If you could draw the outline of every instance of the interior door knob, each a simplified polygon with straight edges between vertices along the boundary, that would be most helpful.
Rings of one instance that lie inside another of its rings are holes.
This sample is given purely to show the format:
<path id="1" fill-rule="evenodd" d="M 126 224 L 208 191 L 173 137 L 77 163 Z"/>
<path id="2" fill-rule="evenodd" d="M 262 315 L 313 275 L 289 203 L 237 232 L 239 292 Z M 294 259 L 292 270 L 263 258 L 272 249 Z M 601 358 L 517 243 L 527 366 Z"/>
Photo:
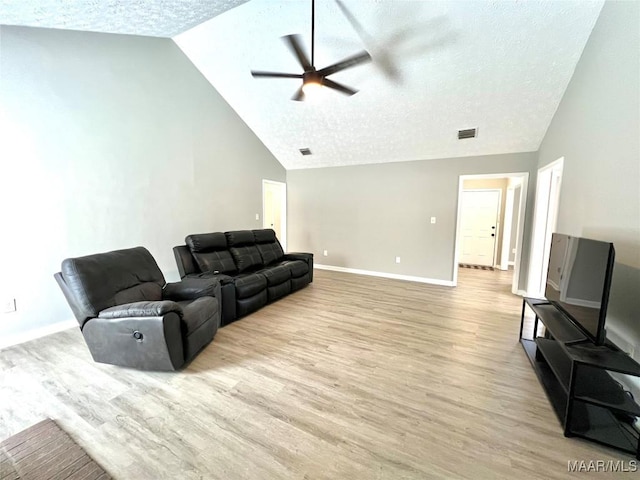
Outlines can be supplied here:
<path id="1" fill-rule="evenodd" d="M 495 234 L 492 233 L 491 236 L 494 237 L 495 237 Z"/>

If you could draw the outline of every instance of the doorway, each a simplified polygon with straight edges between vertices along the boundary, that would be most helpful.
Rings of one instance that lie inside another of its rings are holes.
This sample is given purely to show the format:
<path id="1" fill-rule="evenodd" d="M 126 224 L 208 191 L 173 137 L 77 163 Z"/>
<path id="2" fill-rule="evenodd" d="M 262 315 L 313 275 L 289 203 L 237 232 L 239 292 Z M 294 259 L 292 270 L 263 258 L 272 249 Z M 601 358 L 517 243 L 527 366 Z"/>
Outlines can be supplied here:
<path id="1" fill-rule="evenodd" d="M 549 259 L 551 236 L 556 229 L 564 156 L 538 170 L 532 241 L 529 268 L 529 275 L 527 285 L 527 295 L 538 298 L 542 297 L 544 291 Z"/>
<path id="2" fill-rule="evenodd" d="M 287 226 L 286 217 L 287 210 L 286 207 L 286 183 L 268 180 L 262 180 L 263 204 L 263 228 L 268 228 L 273 229 L 285 252 L 287 249 L 286 224 Z"/>
<path id="3" fill-rule="evenodd" d="M 481 266 L 494 267 L 497 244 L 501 198 L 502 191 L 498 189 L 477 189 L 469 190 L 465 189 L 462 194 L 461 227 L 460 263 Z"/>
<path id="4" fill-rule="evenodd" d="M 491 260 L 491 266 L 504 270 L 512 271 L 511 288 L 512 293 L 517 294 L 525 293 L 520 289 L 520 277 L 524 224 L 526 207 L 527 189 L 529 173 L 524 172 L 511 173 L 460 175 L 459 181 L 457 221 L 453 269 L 453 286 L 457 285 L 459 264 L 463 262 L 462 240 L 463 234 L 463 205 L 465 201 L 465 190 L 501 190 L 501 196 L 498 218 L 494 223 L 489 225 L 491 231 L 488 235 L 492 240 L 494 249 Z M 492 232 L 496 237 L 490 237 Z"/>

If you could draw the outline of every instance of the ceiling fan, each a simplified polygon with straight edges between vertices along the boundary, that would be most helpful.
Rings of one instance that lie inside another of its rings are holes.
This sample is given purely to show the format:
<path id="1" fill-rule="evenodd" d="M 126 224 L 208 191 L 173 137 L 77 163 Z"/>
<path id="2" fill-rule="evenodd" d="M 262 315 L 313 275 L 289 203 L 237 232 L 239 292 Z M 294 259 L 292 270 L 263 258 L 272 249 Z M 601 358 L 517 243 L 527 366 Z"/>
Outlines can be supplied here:
<path id="1" fill-rule="evenodd" d="M 298 74 L 277 72 L 257 71 L 251 71 L 252 77 L 281 78 L 295 78 L 302 79 L 302 84 L 293 96 L 291 100 L 302 101 L 305 99 L 305 92 L 314 87 L 325 86 L 333 89 L 350 96 L 354 94 L 358 91 L 327 78 L 328 76 L 343 70 L 371 61 L 371 57 L 368 52 L 363 51 L 334 64 L 317 70 L 314 64 L 315 11 L 315 0 L 312 0 L 311 31 L 311 59 L 310 61 L 303 50 L 300 35 L 288 35 L 283 37 L 289 48 L 293 52 L 303 69 L 303 73 Z"/>

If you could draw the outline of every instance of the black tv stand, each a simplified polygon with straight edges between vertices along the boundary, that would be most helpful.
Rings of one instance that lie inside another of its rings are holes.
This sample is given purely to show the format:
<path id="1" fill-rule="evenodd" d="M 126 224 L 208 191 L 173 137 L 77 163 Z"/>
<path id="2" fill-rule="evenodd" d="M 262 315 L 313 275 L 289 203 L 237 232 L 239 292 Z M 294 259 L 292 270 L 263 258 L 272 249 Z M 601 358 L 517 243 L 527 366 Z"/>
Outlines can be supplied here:
<path id="1" fill-rule="evenodd" d="M 570 341 L 565 343 L 565 345 L 570 346 L 568 345 L 572 346 L 586 344 L 592 344 L 592 343 L 589 339 L 585 338 L 585 339 Z"/>
<path id="2" fill-rule="evenodd" d="M 566 315 L 546 300 L 524 297 L 520 329 L 520 341 L 535 371 L 564 430 L 564 435 L 581 437 L 634 455 L 640 460 L 640 407 L 616 380 L 611 376 L 610 372 L 640 377 L 640 365 L 610 342 L 601 346 L 594 345 Z M 531 338 L 523 338 L 526 308 L 531 309 L 535 315 Z M 544 335 L 538 336 L 540 325 L 544 326 Z"/>

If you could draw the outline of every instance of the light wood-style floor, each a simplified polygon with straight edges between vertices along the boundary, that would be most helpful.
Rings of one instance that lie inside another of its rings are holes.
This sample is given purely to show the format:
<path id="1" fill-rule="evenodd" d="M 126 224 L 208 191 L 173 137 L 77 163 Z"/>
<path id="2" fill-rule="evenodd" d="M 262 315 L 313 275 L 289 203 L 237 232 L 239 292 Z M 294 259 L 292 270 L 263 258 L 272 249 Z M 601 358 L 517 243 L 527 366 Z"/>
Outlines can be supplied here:
<path id="1" fill-rule="evenodd" d="M 457 289 L 318 270 L 312 285 L 225 328 L 188 368 L 178 373 L 150 373 L 93 363 L 79 331 L 75 329 L 0 351 L 0 440 L 48 417 L 53 418 L 111 474 L 117 479 L 428 479 L 432 478 L 519 479 L 603 478 L 601 473 L 568 474 L 569 460 L 633 460 L 629 456 L 576 439 L 564 438 L 559 424 L 518 341 L 521 300 L 510 293 L 510 278 L 507 273 L 461 269 Z"/>

